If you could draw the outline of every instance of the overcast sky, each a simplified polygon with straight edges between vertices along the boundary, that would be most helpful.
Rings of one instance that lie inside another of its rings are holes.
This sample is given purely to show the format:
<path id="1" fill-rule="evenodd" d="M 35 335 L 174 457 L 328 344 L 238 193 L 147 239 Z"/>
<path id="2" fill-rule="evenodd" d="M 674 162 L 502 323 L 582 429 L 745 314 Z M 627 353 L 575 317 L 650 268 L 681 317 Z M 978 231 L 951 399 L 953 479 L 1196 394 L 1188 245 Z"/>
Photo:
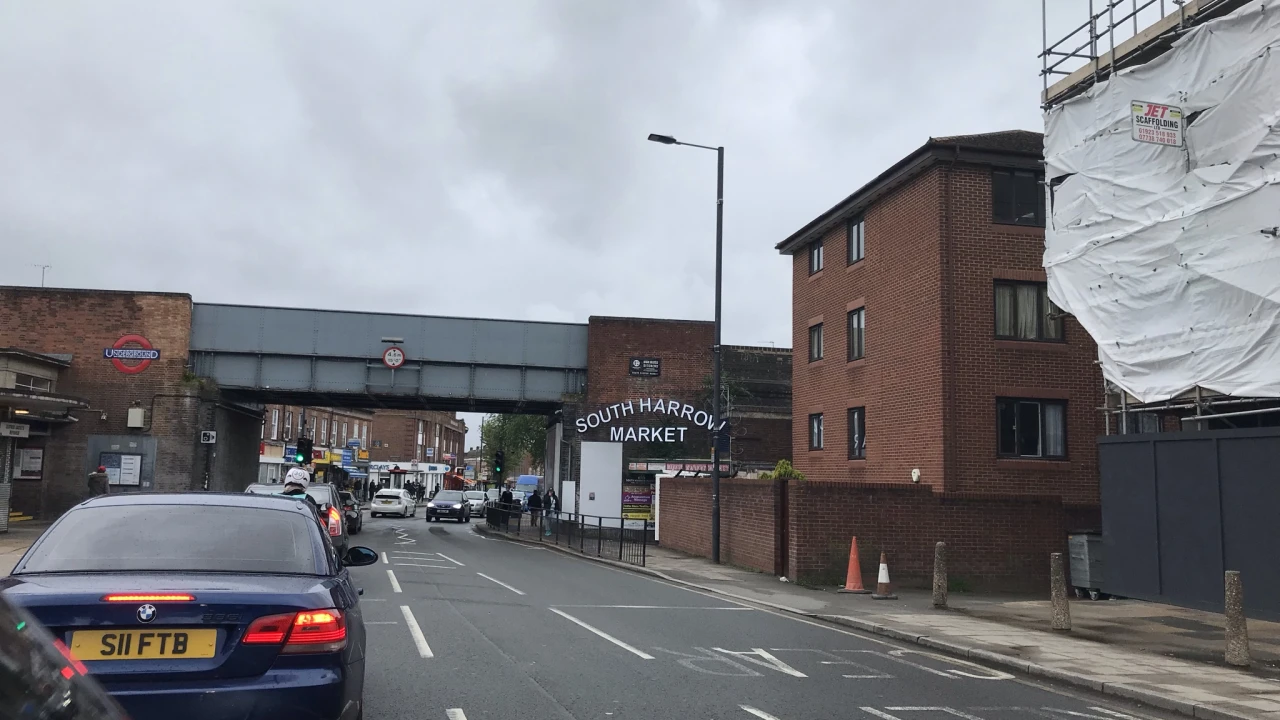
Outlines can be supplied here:
<path id="1" fill-rule="evenodd" d="M 708 319 L 712 316 L 715 155 L 645 142 L 650 131 L 727 149 L 725 223 L 725 342 L 789 346 L 789 264 L 773 245 L 932 136 L 1039 127 L 1040 3 L 1029 0 L 825 0 L 185 0 L 59 0 L 0 3 L 0 200 L 1 284 L 38 285 L 43 264 L 51 286 L 180 291 L 205 301 L 582 322 L 592 314 Z"/>

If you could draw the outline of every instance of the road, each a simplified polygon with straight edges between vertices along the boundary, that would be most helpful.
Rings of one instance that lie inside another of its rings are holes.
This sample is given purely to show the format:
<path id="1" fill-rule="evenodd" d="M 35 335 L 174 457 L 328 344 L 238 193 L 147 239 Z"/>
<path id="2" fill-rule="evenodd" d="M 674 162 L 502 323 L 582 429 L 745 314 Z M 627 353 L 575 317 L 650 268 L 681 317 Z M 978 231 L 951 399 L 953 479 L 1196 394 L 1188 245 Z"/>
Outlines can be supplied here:
<path id="1" fill-rule="evenodd" d="M 1113 720 L 1180 717 L 1044 684 L 889 641 L 736 602 L 545 549 L 484 537 L 465 524 L 429 523 L 419 518 L 369 520 L 353 542 L 383 553 L 381 564 L 352 570 L 363 597 L 369 640 L 365 698 L 369 720 L 606 719 L 828 720 L 838 718 L 896 720 L 1049 718 Z"/>

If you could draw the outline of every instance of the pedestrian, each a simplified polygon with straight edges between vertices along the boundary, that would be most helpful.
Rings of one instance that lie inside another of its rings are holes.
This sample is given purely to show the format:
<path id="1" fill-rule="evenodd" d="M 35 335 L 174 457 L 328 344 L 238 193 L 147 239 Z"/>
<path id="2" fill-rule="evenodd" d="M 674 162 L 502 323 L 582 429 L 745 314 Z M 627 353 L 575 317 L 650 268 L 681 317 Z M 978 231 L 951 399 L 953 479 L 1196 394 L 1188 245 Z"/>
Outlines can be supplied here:
<path id="1" fill-rule="evenodd" d="M 500 498 L 500 503 L 502 510 L 500 511 L 501 523 L 504 530 L 507 529 L 510 517 L 513 507 L 513 495 L 509 488 L 504 488 Z"/>
<path id="2" fill-rule="evenodd" d="M 545 526 L 545 535 L 550 536 L 556 523 L 557 523 L 560 510 L 560 500 L 553 488 L 549 488 L 544 503 L 544 513 L 547 519 Z"/>
<path id="3" fill-rule="evenodd" d="M 536 487 L 528 499 L 528 505 L 530 516 L 530 524 L 535 528 L 541 527 L 541 517 L 543 504 L 541 495 Z"/>
<path id="4" fill-rule="evenodd" d="M 109 494 L 109 476 L 107 475 L 105 466 L 98 466 L 96 470 L 88 475 L 87 483 L 91 498 L 92 497 Z"/>

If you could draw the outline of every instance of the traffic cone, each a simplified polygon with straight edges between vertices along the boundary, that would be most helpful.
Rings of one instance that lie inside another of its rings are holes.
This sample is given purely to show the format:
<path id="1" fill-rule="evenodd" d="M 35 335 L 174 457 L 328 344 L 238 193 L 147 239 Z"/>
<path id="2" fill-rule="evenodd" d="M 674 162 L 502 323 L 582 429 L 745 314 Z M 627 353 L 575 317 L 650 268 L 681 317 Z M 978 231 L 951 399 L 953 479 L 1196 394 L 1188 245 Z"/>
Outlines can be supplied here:
<path id="1" fill-rule="evenodd" d="M 882 551 L 880 560 L 876 592 L 871 595 L 872 599 L 882 600 L 889 599 L 897 599 L 897 595 L 893 593 L 889 575 L 886 554 Z"/>
<path id="2" fill-rule="evenodd" d="M 870 592 L 864 588 L 858 553 L 856 535 L 852 539 L 848 565 L 846 585 L 837 592 L 844 593 L 867 594 Z"/>

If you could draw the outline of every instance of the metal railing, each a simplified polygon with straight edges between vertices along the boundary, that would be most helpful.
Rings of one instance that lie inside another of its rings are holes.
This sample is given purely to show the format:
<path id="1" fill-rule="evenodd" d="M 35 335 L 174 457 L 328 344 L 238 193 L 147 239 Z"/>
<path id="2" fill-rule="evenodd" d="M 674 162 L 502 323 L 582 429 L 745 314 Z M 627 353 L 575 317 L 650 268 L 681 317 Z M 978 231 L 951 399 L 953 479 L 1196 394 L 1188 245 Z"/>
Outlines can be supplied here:
<path id="1" fill-rule="evenodd" d="M 585 554 L 643 567 L 646 563 L 650 535 L 655 525 L 649 521 L 630 520 L 618 517 L 596 516 L 562 512 L 558 515 L 523 511 L 517 508 L 504 512 L 498 507 L 492 506 L 486 509 L 486 522 L 489 529 L 525 540 L 554 545 Z"/>

